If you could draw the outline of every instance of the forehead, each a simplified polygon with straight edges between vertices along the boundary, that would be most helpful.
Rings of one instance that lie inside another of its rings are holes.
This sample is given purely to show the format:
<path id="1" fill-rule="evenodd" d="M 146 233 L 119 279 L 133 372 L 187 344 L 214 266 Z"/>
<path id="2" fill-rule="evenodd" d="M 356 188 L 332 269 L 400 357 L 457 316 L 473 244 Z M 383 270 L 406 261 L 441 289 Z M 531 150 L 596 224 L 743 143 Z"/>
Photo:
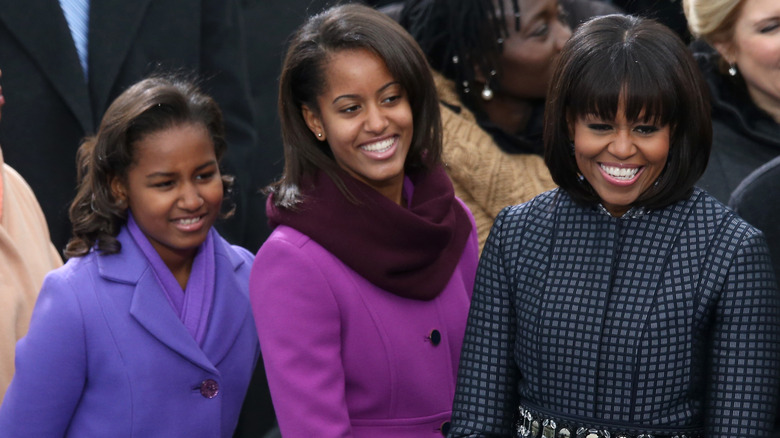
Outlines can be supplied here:
<path id="1" fill-rule="evenodd" d="M 204 155 L 215 156 L 215 147 L 207 128 L 201 124 L 193 123 L 184 123 L 164 128 L 150 133 L 141 138 L 134 146 L 135 153 L 134 160 L 137 166 L 157 167 L 183 161 L 183 159 L 195 156 L 203 157 Z"/>
<path id="2" fill-rule="evenodd" d="M 364 90 L 383 86 L 393 79 L 383 59 L 378 55 L 366 49 L 345 49 L 333 53 L 328 56 L 324 66 L 325 88 L 322 94 L 324 96 L 343 93 L 349 90 Z"/>

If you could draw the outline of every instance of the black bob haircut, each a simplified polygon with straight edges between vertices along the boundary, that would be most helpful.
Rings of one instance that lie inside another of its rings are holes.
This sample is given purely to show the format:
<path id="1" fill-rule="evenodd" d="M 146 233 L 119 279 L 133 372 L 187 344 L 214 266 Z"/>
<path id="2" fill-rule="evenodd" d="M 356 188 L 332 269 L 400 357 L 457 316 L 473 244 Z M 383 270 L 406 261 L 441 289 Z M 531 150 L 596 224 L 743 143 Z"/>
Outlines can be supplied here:
<path id="1" fill-rule="evenodd" d="M 588 205 L 599 204 L 600 198 L 588 182 L 581 176 L 573 153 L 572 134 L 573 123 L 581 116 L 592 115 L 605 120 L 614 120 L 620 102 L 624 104 L 626 119 L 632 122 L 648 122 L 662 126 L 670 125 L 670 147 L 666 165 L 655 184 L 642 193 L 633 205 L 651 209 L 661 208 L 689 196 L 695 183 L 704 172 L 710 155 L 712 136 L 709 91 L 705 81 L 688 48 L 676 34 L 665 26 L 652 20 L 623 15 L 609 15 L 592 19 L 580 26 L 563 48 L 551 79 L 545 116 L 544 139 L 544 158 L 555 182 L 577 202 Z"/>

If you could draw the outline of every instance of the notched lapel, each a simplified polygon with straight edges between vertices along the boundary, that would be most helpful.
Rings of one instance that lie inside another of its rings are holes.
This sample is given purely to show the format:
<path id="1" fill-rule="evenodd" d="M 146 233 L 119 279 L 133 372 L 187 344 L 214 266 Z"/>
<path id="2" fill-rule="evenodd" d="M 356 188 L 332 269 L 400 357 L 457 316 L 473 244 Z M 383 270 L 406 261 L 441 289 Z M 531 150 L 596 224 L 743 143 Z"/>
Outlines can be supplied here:
<path id="1" fill-rule="evenodd" d="M 93 132 L 93 119 L 88 88 L 65 17 L 56 0 L 39 1 L 0 0 L 0 19 L 36 62 L 53 87 L 58 92 L 79 121 L 86 134 Z"/>
<path id="2" fill-rule="evenodd" d="M 248 274 L 243 278 L 237 275 L 238 270 L 246 263 L 244 259 L 234 251 L 224 239 L 215 237 L 216 286 L 210 322 L 203 349 L 214 364 L 220 363 L 232 348 L 236 338 L 241 332 L 244 327 L 247 318 L 251 318 L 251 307 L 248 297 Z M 240 284 L 244 280 L 247 284 Z"/>
<path id="3" fill-rule="evenodd" d="M 131 316 L 146 330 L 162 343 L 196 365 L 211 373 L 217 373 L 216 368 L 190 334 L 173 310 L 155 276 L 145 256 L 130 235 L 125 227 L 116 238 L 123 245 L 120 253 L 98 258 L 99 274 L 107 280 L 135 285 L 129 311 Z"/>

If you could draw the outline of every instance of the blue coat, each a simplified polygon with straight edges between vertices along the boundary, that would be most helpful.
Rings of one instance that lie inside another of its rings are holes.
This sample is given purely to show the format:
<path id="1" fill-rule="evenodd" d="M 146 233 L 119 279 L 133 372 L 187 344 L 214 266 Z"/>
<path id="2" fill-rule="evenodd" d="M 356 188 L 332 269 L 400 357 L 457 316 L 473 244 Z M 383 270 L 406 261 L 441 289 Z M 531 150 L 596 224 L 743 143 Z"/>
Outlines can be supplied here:
<path id="1" fill-rule="evenodd" d="M 215 238 L 216 289 L 207 333 L 201 348 L 187 331 L 167 300 L 144 255 L 124 228 L 118 237 L 123 249 L 118 254 L 104 255 L 95 252 L 68 261 L 66 265 L 48 274 L 35 307 L 28 335 L 17 343 L 16 373 L 0 410 L 0 429 L 3 437 L 230 437 L 236 426 L 240 410 L 259 352 L 259 348 L 248 296 L 248 278 L 253 258 L 244 248 L 232 247 L 221 237 Z M 216 385 L 202 385 L 211 379 Z"/>

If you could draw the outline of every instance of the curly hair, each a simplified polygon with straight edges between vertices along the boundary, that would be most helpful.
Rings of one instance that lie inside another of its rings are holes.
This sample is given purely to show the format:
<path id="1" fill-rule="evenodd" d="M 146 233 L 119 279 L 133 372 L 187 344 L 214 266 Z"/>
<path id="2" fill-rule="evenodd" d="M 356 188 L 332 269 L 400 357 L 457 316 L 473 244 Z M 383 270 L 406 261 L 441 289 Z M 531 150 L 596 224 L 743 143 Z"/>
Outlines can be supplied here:
<path id="1" fill-rule="evenodd" d="M 116 177 L 126 180 L 128 170 L 136 161 L 135 146 L 147 136 L 169 128 L 186 124 L 199 124 L 206 128 L 214 145 L 216 158 L 220 161 L 227 147 L 222 115 L 217 103 L 198 88 L 194 81 L 177 74 L 161 74 L 144 79 L 129 88 L 116 98 L 107 110 L 96 135 L 85 139 L 77 152 L 78 190 L 69 211 L 73 234 L 65 249 L 66 258 L 84 256 L 94 248 L 106 254 L 118 253 L 122 248 L 116 237 L 127 220 L 126 207 L 118 202 L 111 189 L 111 181 Z M 229 199 L 233 181 L 231 176 L 223 174 L 223 218 L 232 214 L 233 206 Z"/>

